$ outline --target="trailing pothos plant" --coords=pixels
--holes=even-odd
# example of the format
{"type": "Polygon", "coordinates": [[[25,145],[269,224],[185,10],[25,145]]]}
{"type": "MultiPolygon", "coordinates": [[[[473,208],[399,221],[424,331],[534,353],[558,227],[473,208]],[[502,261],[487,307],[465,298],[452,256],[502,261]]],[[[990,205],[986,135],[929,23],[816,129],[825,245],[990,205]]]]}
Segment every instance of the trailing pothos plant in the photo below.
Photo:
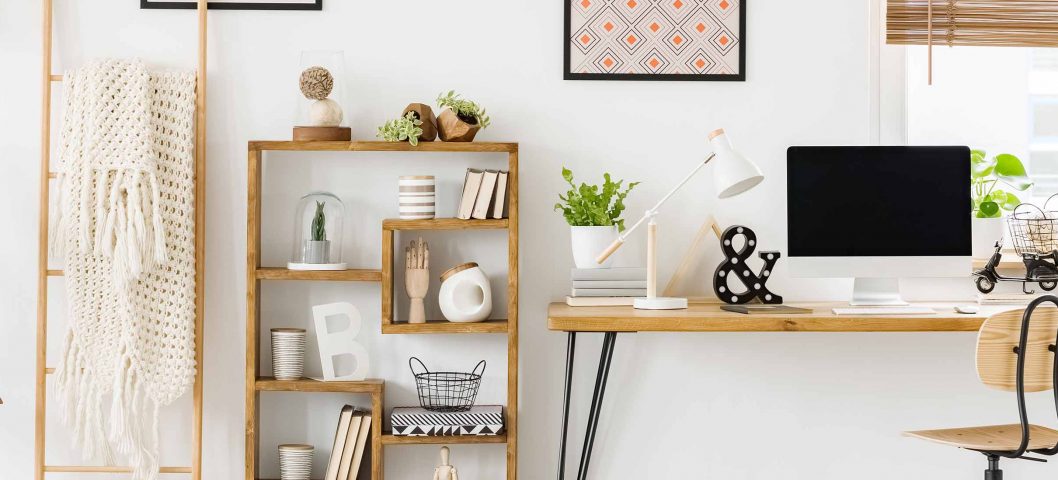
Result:
{"type": "Polygon", "coordinates": [[[989,158],[984,150],[971,150],[971,174],[972,214],[977,218],[998,218],[1002,216],[1004,211],[1010,212],[1022,202],[1015,194],[1001,187],[1005,186],[1019,192],[1025,191],[1033,185],[1021,160],[1013,154],[1002,153],[989,158]]]}
{"type": "Polygon", "coordinates": [[[581,183],[579,186],[575,184],[572,171],[563,166],[562,173],[563,179],[569,184],[570,188],[566,193],[558,195],[562,203],[555,203],[554,210],[560,210],[570,226],[607,226],[616,225],[619,231],[625,230],[624,221],[620,217],[625,208],[624,200],[632,189],[641,182],[631,182],[622,190],[623,180],[613,182],[609,173],[604,173],[604,182],[602,186],[581,183]]]}
{"type": "Polygon", "coordinates": [[[378,128],[376,137],[389,142],[408,141],[411,145],[416,146],[423,131],[420,127],[423,123],[414,111],[410,111],[404,116],[388,121],[378,128]]]}
{"type": "Polygon", "coordinates": [[[437,99],[438,107],[443,108],[448,107],[463,121],[471,125],[480,126],[481,130],[487,128],[490,123],[490,119],[486,112],[486,110],[474,102],[463,98],[453,90],[444,94],[440,94],[437,99]]]}

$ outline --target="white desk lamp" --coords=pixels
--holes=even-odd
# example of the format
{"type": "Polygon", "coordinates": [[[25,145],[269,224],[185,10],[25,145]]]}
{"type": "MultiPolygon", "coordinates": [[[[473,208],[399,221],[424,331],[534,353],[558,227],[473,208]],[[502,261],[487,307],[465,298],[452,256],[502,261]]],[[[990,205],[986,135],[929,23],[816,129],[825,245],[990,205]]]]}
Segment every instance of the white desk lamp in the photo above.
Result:
{"type": "Polygon", "coordinates": [[[714,152],[705,161],[697,165],[686,177],[630,228],[624,232],[604,251],[597,258],[597,262],[601,264],[625,243],[624,242],[644,221],[648,220],[647,269],[647,297],[634,299],[634,309],[658,310],[684,309],[688,306],[687,298],[657,297],[657,227],[655,219],[661,206],[682,187],[701,169],[715,159],[717,160],[714,178],[719,198],[723,199],[737,195],[750,189],[765,179],[757,166],[733,149],[723,129],[718,129],[707,135],[714,152]]]}

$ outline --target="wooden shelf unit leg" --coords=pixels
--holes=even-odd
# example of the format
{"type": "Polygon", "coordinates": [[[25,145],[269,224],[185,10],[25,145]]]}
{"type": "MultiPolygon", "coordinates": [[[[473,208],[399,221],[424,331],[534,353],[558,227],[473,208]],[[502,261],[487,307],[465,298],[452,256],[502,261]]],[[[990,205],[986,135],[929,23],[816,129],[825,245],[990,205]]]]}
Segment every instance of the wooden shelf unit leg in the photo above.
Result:
{"type": "Polygon", "coordinates": [[[508,388],[507,417],[507,444],[506,467],[508,480],[515,480],[517,476],[518,410],[518,353],[519,347],[518,330],[519,254],[519,221],[518,200],[519,196],[518,151],[516,149],[509,153],[508,161],[510,189],[509,202],[508,251],[508,388]]]}
{"type": "Polygon", "coordinates": [[[34,475],[35,480],[44,480],[46,404],[47,389],[46,384],[47,332],[48,256],[49,201],[50,195],[51,102],[52,90],[51,78],[52,58],[52,0],[43,0],[43,26],[42,30],[43,40],[41,140],[40,182],[38,248],[37,316],[35,386],[35,420],[34,475]]]}
{"type": "Polygon", "coordinates": [[[382,430],[385,416],[384,405],[384,394],[385,384],[383,383],[376,392],[372,394],[372,411],[375,418],[373,419],[371,435],[372,441],[371,449],[372,457],[371,467],[372,471],[372,480],[383,480],[384,476],[384,449],[381,442],[382,430]]]}
{"type": "Polygon", "coordinates": [[[245,429],[245,480],[256,480],[259,466],[258,456],[259,450],[258,432],[259,410],[259,394],[256,390],[255,381],[259,370],[258,359],[260,344],[260,336],[258,332],[260,305],[260,280],[256,278],[256,270],[260,265],[261,223],[261,201],[260,196],[262,181],[262,154],[260,150],[250,149],[248,156],[248,183],[247,238],[247,278],[246,357],[245,376],[246,380],[245,429]]]}

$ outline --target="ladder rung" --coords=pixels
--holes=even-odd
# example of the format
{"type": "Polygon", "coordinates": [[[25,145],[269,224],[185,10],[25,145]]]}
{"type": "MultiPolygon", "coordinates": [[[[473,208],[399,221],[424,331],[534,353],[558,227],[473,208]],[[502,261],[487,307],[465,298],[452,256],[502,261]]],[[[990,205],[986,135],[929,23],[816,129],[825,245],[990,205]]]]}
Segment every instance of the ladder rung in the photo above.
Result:
{"type": "MultiPolygon", "coordinates": [[[[58,473],[131,473],[130,467],[86,466],[45,466],[43,471],[58,473]]],[[[163,474],[187,474],[191,473],[191,467],[161,467],[159,472],[163,474]]]]}
{"type": "Polygon", "coordinates": [[[53,270],[49,269],[48,271],[47,269],[47,276],[53,276],[51,277],[58,276],[64,276],[64,271],[62,270],[53,270]]]}
{"type": "Polygon", "coordinates": [[[56,75],[52,74],[54,75],[50,75],[50,80],[54,82],[61,82],[63,79],[63,75],[56,75]]]}
{"type": "Polygon", "coordinates": [[[55,370],[56,369],[52,367],[49,367],[45,368],[45,374],[47,375],[54,374],[55,370]]]}
{"type": "Polygon", "coordinates": [[[49,172],[48,174],[48,178],[50,179],[54,179],[57,178],[58,174],[55,172],[49,172]]]}

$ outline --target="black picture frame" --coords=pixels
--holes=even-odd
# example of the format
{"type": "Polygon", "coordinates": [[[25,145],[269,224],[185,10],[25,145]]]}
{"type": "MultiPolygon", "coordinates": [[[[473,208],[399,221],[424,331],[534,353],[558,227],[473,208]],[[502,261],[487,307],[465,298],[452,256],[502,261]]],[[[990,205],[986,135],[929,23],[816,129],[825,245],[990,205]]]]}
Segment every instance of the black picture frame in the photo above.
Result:
{"type": "Polygon", "coordinates": [[[572,36],[571,26],[572,16],[570,0],[563,0],[564,10],[563,43],[563,80],[593,80],[616,81],[721,81],[742,82],[746,81],[746,46],[748,42],[747,29],[747,0],[741,0],[739,7],[739,70],[737,74],[622,74],[588,73],[575,73],[571,71],[570,61],[571,47],[570,40],[572,36]]]}
{"type": "MultiPolygon", "coordinates": [[[[319,11],[323,9],[323,0],[316,0],[312,3],[227,3],[217,0],[208,2],[208,8],[218,10],[288,10],[319,11]]],[[[197,9],[197,4],[194,0],[154,2],[147,0],[140,0],[140,9],[197,9]]]]}

